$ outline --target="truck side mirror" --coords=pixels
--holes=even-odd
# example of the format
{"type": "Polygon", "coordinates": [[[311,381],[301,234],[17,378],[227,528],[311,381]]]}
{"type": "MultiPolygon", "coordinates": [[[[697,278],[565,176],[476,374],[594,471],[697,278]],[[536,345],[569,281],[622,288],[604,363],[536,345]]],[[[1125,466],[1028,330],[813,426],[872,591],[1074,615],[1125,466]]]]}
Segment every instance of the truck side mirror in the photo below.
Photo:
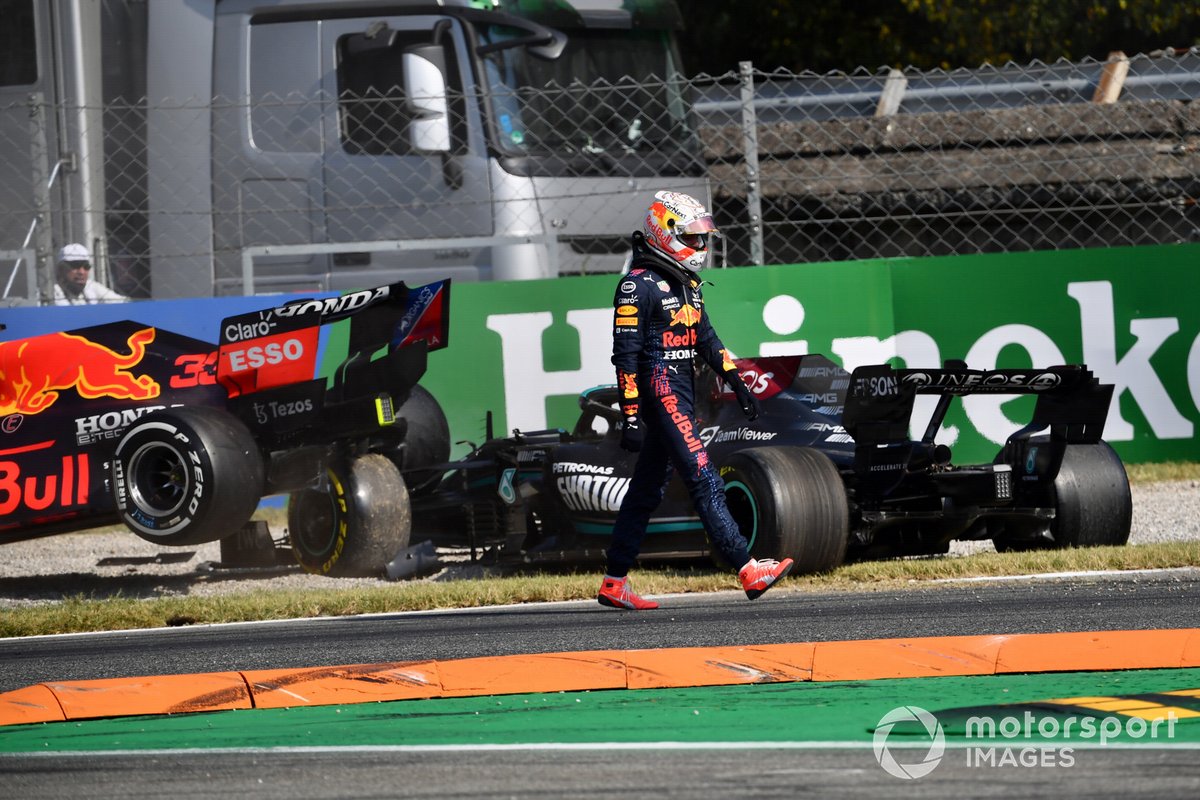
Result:
{"type": "Polygon", "coordinates": [[[448,153],[451,149],[451,136],[448,109],[444,53],[442,47],[437,45],[419,45],[407,49],[403,54],[404,89],[409,112],[412,118],[408,130],[409,144],[414,151],[429,153],[448,153]]]}

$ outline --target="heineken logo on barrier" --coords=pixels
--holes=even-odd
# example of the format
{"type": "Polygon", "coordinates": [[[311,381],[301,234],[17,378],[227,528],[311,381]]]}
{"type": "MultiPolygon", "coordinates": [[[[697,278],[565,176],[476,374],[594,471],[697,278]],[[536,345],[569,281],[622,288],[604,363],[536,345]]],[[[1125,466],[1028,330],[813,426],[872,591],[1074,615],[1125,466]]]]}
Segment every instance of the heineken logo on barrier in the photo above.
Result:
{"type": "MultiPolygon", "coordinates": [[[[1072,378],[1048,366],[1085,363],[1098,380],[1115,386],[1103,436],[1109,442],[1126,443],[1131,459],[1195,458],[1197,411],[1200,407],[1200,330],[1196,323],[1194,291],[1147,306],[1143,291],[1127,286],[1117,263],[1126,253],[1088,252],[1087,276],[1098,273],[1097,259],[1109,259],[1113,280],[1065,280],[1020,307],[961,308],[961,313],[923,330],[917,308],[890,329],[868,310],[818,319],[803,303],[809,283],[780,271],[730,270],[721,275],[721,293],[713,298],[732,303],[717,310],[715,324],[736,356],[754,357],[822,352],[846,369],[894,362],[909,387],[934,386],[942,374],[968,373],[974,384],[944,423],[936,438],[966,458],[980,458],[1022,426],[1028,416],[1006,407],[1017,400],[1004,390],[1019,386],[1027,393],[1053,389],[1072,378]],[[950,357],[967,362],[967,371],[940,368],[950,357]],[[747,344],[745,330],[755,329],[759,317],[767,330],[747,344]],[[1015,363],[1031,367],[997,371],[998,365],[1015,363]]],[[[505,427],[533,430],[569,423],[579,388],[612,383],[613,310],[607,280],[591,307],[580,308],[580,284],[569,284],[542,298],[535,310],[501,314],[480,286],[479,317],[499,339],[501,354],[477,354],[501,366],[496,383],[503,386],[505,427]]],[[[1145,270],[1155,256],[1163,282],[1180,258],[1179,248],[1143,248],[1138,251],[1145,270]]],[[[913,430],[923,431],[937,398],[920,395],[913,415],[913,430]]],[[[814,300],[839,289],[842,278],[814,281],[814,300]]],[[[491,369],[472,363],[460,371],[474,375],[491,369]]],[[[950,303],[948,298],[932,295],[929,304],[950,303]]],[[[892,278],[883,278],[879,287],[892,286],[892,278]]],[[[1022,254],[1023,262],[1039,256],[1022,254]]]]}

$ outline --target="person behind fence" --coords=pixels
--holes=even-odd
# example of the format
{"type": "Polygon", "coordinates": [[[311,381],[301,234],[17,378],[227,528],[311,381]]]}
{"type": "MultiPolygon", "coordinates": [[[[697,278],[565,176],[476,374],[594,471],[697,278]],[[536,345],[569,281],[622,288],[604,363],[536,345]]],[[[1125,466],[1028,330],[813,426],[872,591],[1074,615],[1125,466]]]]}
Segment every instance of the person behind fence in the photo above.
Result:
{"type": "Polygon", "coordinates": [[[54,288],[54,304],[59,305],[73,305],[124,302],[129,299],[91,278],[92,263],[90,251],[83,244],[73,243],[65,245],[59,252],[57,263],[57,278],[54,288]]]}
{"type": "Polygon", "coordinates": [[[620,279],[614,301],[613,350],[622,415],[621,447],[639,454],[632,478],[616,517],[598,603],[619,609],[638,610],[658,608],[658,603],[639,597],[630,586],[628,573],[639,553],[651,514],[660,504],[673,469],[678,471],[713,546],[736,570],[748,598],[755,599],[790,571],[793,560],[751,559],[746,541],[726,507],[723,483],[700,440],[694,412],[694,360],[701,357],[730,386],[751,422],[759,416],[758,405],[709,321],[703,301],[698,273],[705,263],[710,239],[719,234],[710,213],[695,198],[676,192],[658,192],[646,215],[642,231],[633,233],[633,253],[629,272],[620,279]]]}

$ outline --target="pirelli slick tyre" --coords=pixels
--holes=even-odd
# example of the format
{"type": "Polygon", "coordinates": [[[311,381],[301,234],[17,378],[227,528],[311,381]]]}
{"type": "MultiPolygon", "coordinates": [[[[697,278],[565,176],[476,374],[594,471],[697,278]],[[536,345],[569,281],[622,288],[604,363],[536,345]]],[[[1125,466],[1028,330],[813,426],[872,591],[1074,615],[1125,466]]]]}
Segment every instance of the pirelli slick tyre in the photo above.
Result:
{"type": "Polygon", "coordinates": [[[249,520],[261,498],[264,485],[264,461],[251,433],[238,419],[223,410],[207,407],[165,409],[145,415],[125,432],[112,458],[111,473],[118,509],[125,524],[140,537],[155,544],[171,546],[189,545],[218,540],[234,533],[249,520]]]}
{"type": "Polygon", "coordinates": [[[407,488],[395,464],[382,454],[369,454],[352,458],[341,464],[330,467],[327,472],[328,491],[305,490],[291,493],[288,504],[288,537],[296,560],[307,572],[334,577],[367,577],[383,575],[387,565],[400,550],[408,546],[411,530],[411,509],[407,488]]]}
{"type": "Polygon", "coordinates": [[[1021,535],[1000,537],[994,540],[997,551],[1005,551],[1100,546],[1116,546],[1127,544],[1132,522],[1132,503],[1127,474],[1119,457],[1106,442],[1067,445],[1059,472],[1054,481],[1055,507],[1056,514],[1049,527],[1051,538],[1029,538],[1021,535]]]}
{"type": "Polygon", "coordinates": [[[802,447],[765,447],[742,450],[731,455],[721,469],[729,511],[750,544],[752,557],[793,558],[795,574],[824,572],[839,566],[845,558],[849,532],[849,510],[844,484],[833,462],[820,451],[802,447]]]}

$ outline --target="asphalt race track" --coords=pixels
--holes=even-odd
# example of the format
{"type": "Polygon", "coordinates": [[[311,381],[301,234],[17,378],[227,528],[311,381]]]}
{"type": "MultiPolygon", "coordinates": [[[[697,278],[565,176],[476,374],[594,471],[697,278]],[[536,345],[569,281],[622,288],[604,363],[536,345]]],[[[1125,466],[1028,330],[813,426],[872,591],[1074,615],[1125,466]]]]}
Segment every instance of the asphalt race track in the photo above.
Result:
{"type": "Polygon", "coordinates": [[[0,691],[8,691],[41,681],[435,659],[612,648],[638,649],[999,633],[1024,633],[1200,627],[1200,570],[1077,579],[962,583],[902,592],[812,593],[777,591],[751,603],[740,592],[670,596],[657,611],[632,614],[604,608],[591,601],[481,609],[45,637],[0,639],[0,691]]]}
{"type": "Polygon", "coordinates": [[[0,759],[0,788],[11,787],[20,798],[77,798],[82,789],[90,797],[247,797],[298,800],[302,798],[594,798],[598,796],[633,798],[927,798],[931,800],[962,800],[966,798],[1193,798],[1200,783],[1195,750],[1160,751],[1130,750],[1080,751],[1072,769],[998,767],[984,771],[947,760],[933,775],[918,781],[900,781],[884,773],[868,750],[665,751],[644,750],[613,752],[512,751],[396,753],[392,752],[242,754],[228,753],[0,759]]]}
{"type": "MultiPolygon", "coordinates": [[[[668,597],[660,611],[630,615],[582,603],[118,633],[0,640],[0,692],[42,681],[310,666],[612,648],[629,649],[830,641],[878,638],[1200,627],[1200,572],[1183,570],[1164,573],[1032,581],[976,582],[901,592],[811,594],[779,590],[752,604],[736,593],[668,597]]],[[[1192,747],[1078,750],[1073,767],[971,766],[950,757],[925,779],[904,781],[883,772],[870,748],[757,748],[738,745],[714,749],[640,747],[618,750],[514,748],[470,750],[322,749],[338,742],[315,742],[312,751],[204,752],[0,756],[0,795],[13,797],[144,796],[378,797],[583,796],[612,792],[638,797],[917,796],[929,798],[1066,796],[1189,797],[1200,795],[1200,760],[1192,747]]],[[[619,716],[609,738],[621,740],[619,716]]]]}

